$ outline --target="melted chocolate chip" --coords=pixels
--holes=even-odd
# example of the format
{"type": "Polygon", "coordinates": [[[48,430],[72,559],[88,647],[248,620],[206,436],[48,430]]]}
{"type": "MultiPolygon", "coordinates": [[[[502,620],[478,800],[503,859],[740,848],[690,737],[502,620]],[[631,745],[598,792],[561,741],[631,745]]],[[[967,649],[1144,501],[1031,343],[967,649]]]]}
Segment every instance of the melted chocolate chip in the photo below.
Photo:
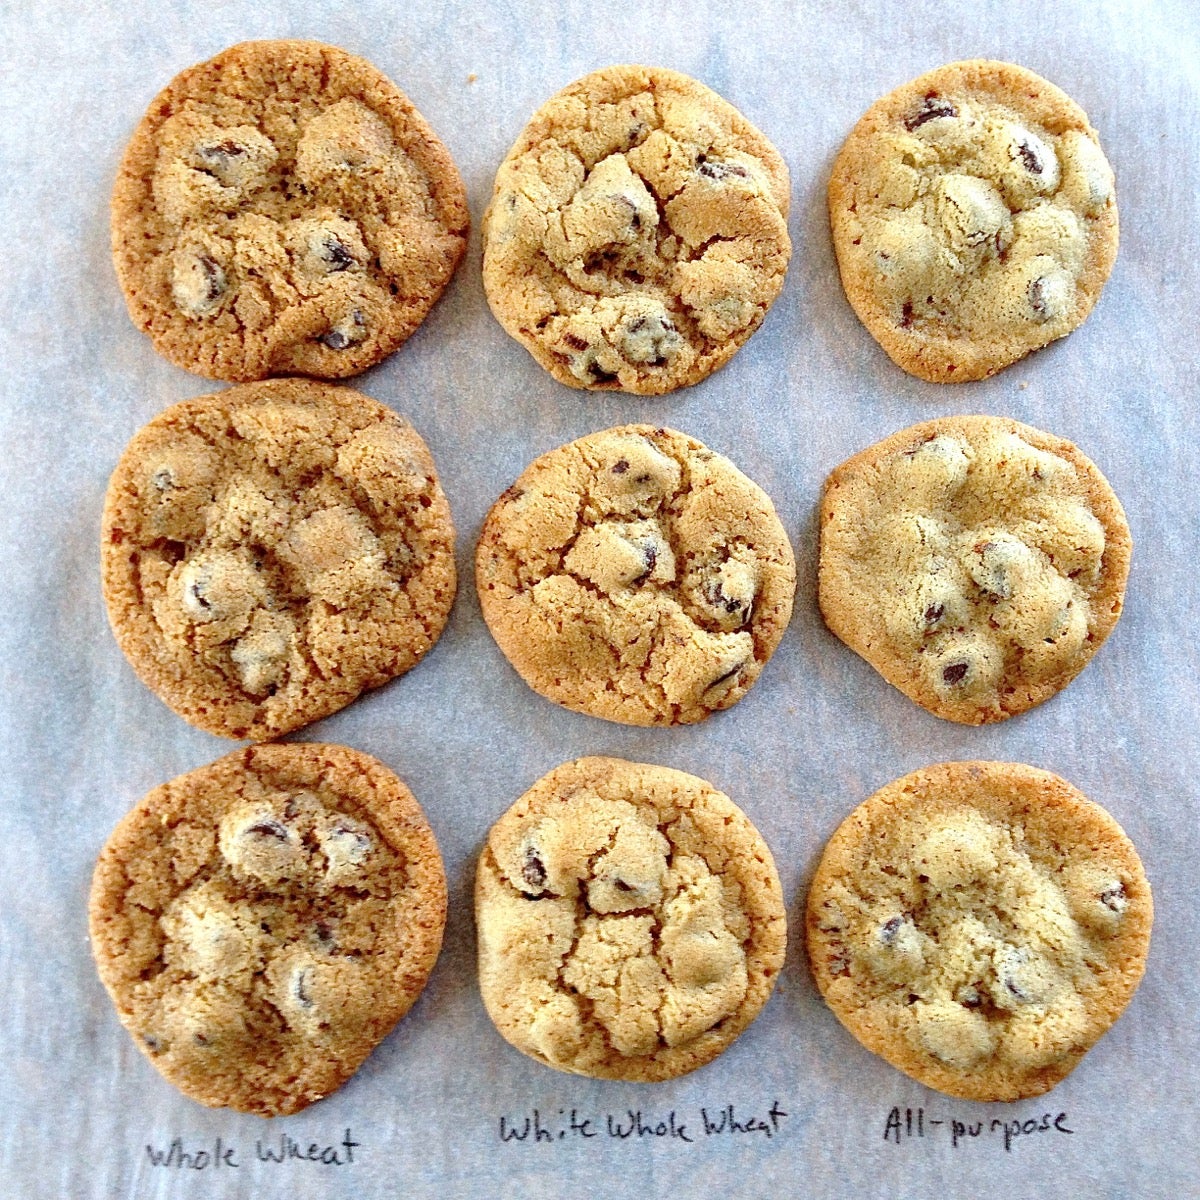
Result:
{"type": "Polygon", "coordinates": [[[628,461],[624,459],[621,459],[610,468],[613,474],[621,475],[628,471],[630,465],[628,461]]]}
{"type": "Polygon", "coordinates": [[[244,833],[265,837],[269,837],[281,841],[288,841],[288,832],[284,825],[278,821],[271,819],[264,819],[247,827],[244,833]]]}
{"type": "Polygon", "coordinates": [[[969,664],[963,661],[961,662],[953,663],[945,667],[942,672],[942,679],[948,684],[956,684],[961,682],[967,674],[969,664]]]}
{"type": "Polygon", "coordinates": [[[906,301],[903,306],[900,324],[900,328],[909,328],[913,324],[914,310],[911,302],[906,301]]]}
{"type": "Polygon", "coordinates": [[[904,119],[904,126],[908,131],[912,131],[929,121],[940,118],[956,117],[958,112],[955,106],[949,101],[934,94],[926,96],[916,110],[904,119]]]}
{"type": "Polygon", "coordinates": [[[1044,164],[1035,148],[1025,141],[1020,141],[1017,146],[1018,154],[1025,169],[1035,175],[1041,175],[1044,170],[1044,164]]]}
{"type": "Polygon", "coordinates": [[[739,164],[716,161],[702,160],[698,167],[699,174],[715,181],[721,181],[730,177],[748,177],[748,171],[739,164]]]}
{"type": "Polygon", "coordinates": [[[563,335],[563,343],[573,349],[581,351],[587,349],[589,345],[588,341],[569,331],[563,335]]]}
{"type": "Polygon", "coordinates": [[[205,290],[203,299],[205,303],[212,303],[223,295],[227,287],[227,282],[225,273],[221,266],[209,255],[201,253],[197,255],[197,262],[203,276],[205,290]]]}
{"type": "Polygon", "coordinates": [[[326,234],[322,240],[319,250],[320,256],[331,274],[344,271],[355,265],[354,257],[348,248],[334,234],[326,234]]]}
{"type": "Polygon", "coordinates": [[[1046,286],[1046,281],[1045,277],[1040,276],[1030,281],[1027,289],[1028,301],[1031,309],[1037,317],[1044,319],[1050,315],[1046,286]]]}
{"type": "Polygon", "coordinates": [[[531,888],[544,889],[547,881],[547,876],[544,863],[533,846],[530,846],[526,849],[521,869],[522,877],[531,888]]]}

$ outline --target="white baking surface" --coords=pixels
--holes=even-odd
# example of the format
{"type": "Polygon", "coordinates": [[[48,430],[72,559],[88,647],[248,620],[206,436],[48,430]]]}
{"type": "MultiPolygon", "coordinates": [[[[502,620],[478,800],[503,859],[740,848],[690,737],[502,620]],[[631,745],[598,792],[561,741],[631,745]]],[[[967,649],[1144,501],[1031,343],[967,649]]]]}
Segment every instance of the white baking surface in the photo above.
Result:
{"type": "Polygon", "coordinates": [[[918,1197],[1178,1197],[1199,1195],[1197,784],[1200,768],[1197,403],[1200,398],[1200,10],[1191,2],[749,4],[729,0],[453,3],[145,0],[83,4],[0,2],[0,195],[3,199],[0,566],[0,1193],[13,1197],[918,1197]],[[662,64],[702,78],[768,133],[791,167],[794,258],[783,294],[748,346],[706,383],[662,399],[574,392],[553,381],[493,321],[480,288],[478,235],[447,294],[412,341],[357,385],[410,417],[434,451],[459,532],[460,595],[444,638],[418,669],[304,733],[373,752],[405,778],[426,809],[444,853],[452,898],[445,948],[422,1000],[345,1088],[299,1115],[272,1121],[199,1107],[163,1082],[120,1027],[90,961],[84,915],[93,859],[119,817],[152,786],[222,755],[231,745],[190,728],[140,685],[111,638],[99,592],[96,537],[106,479],[130,435],[169,404],[219,387],[168,365],[130,324],[108,258],[108,196],[121,151],[150,99],[176,72],[242,39],[312,36],[368,57],[408,93],[457,158],[478,224],[499,162],[530,114],[552,93],[590,69],[625,60],[662,64]],[[1138,845],[1154,888],[1158,918],[1145,981],[1126,1014],[1067,1080],[1045,1097],[1008,1106],[952,1101],[917,1085],[856,1045],[816,995],[796,935],[806,884],[827,835],[873,789],[923,763],[956,758],[1017,759],[1057,771],[1106,807],[1138,845]],[[721,1059],[689,1077],[654,1086],[595,1081],[554,1073],[510,1049],[492,1029],[477,994],[470,895],[475,858],[489,824],[542,773],[566,759],[597,752],[688,769],[727,791],[754,819],[777,858],[794,935],[786,969],[762,1017],[721,1059]],[[913,421],[964,411],[1008,415],[1071,438],[1102,467],[1126,507],[1137,543],[1125,615],[1091,666],[1057,699],[1002,725],[975,730],[937,720],[903,698],[824,629],[814,604],[815,509],[825,473],[854,451],[913,421]],[[487,635],[472,584],[472,549],[487,507],[535,455],[588,432],[636,419],[671,424],[727,454],[771,494],[796,547],[800,581],[794,620],[775,657],[744,702],[699,727],[632,730],[556,708],[523,685],[487,635]],[[928,385],[895,369],[857,321],[840,292],[823,197],[832,157],[859,114],[885,91],[942,62],[977,56],[1011,59],[1053,79],[1086,108],[1117,171],[1123,243],[1113,276],[1092,317],[1077,333],[986,382],[928,385]],[[254,1143],[339,1144],[350,1129],[354,1163],[258,1162],[254,1143]],[[521,1122],[535,1109],[556,1136],[571,1114],[597,1136],[501,1142],[499,1118],[521,1122]],[[653,1126],[673,1113],[691,1139],[608,1136],[605,1114],[627,1126],[631,1109],[653,1126]],[[701,1112],[763,1117],[776,1102],[778,1130],[704,1135],[701,1112]],[[219,1167],[153,1166],[146,1146],[166,1151],[175,1137],[188,1154],[223,1146],[219,1167]],[[1005,1136],[989,1124],[1043,1117],[1071,1129],[1005,1136]],[[891,1108],[912,1109],[913,1136],[884,1140],[891,1108]],[[986,1127],[952,1146],[951,1120],[986,1127]]]}

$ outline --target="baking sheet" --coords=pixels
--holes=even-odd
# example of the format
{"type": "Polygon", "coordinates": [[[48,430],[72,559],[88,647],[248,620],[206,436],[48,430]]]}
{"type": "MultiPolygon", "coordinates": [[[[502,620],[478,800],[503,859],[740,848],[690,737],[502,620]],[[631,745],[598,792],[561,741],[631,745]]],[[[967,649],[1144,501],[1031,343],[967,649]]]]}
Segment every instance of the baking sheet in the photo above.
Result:
{"type": "Polygon", "coordinates": [[[0,981],[0,1173],[6,1195],[25,1197],[546,1196],[1179,1196],[1200,1194],[1195,869],[1200,761],[1196,587],[1200,178],[1200,16],[1192,3],[726,3],[585,2],[276,4],[171,0],[29,6],[0,4],[0,190],[4,212],[0,595],[0,981]],[[619,60],[663,64],[700,77],[770,135],[791,168],[793,260],[784,293],[747,347],[705,384],[662,399],[576,393],[552,381],[491,319],[480,288],[478,236],[446,296],[410,343],[356,385],[410,417],[433,449],[459,530],[460,595],[444,638],[417,670],[300,735],[366,749],[400,772],[425,807],[444,853],[452,897],[445,949],[422,1000],[344,1089],[299,1115],[269,1121],[200,1107],[162,1081],[119,1026],[88,956],[85,911],[92,861],[118,818],[152,786],[224,754],[230,744],[187,727],[138,683],[108,632],[98,583],[97,532],[105,481],[132,432],[169,404],[219,387],[169,366],[129,324],[108,257],[107,203],[118,157],[147,103],[176,72],[241,39],[309,35],[367,56],[405,89],[457,158],[478,222],[498,163],[534,108],[581,73],[619,60]],[[878,786],[925,763],[965,757],[1026,761],[1061,773],[1116,816],[1139,848],[1156,893],[1157,921],[1146,979],[1127,1013],[1067,1080],[1045,1097],[1008,1106],[953,1101],[919,1086],[857,1046],[821,1003],[794,935],[786,969],[761,1018],[723,1057],[693,1075],[653,1087],[566,1077],[522,1057],[494,1033],[476,991],[470,893],[474,861],[489,824],[540,775],[565,759],[601,752],[690,770],[717,784],[749,813],[776,854],[794,931],[821,845],[847,812],[878,786]],[[1068,691],[1027,715],[981,730],[947,724],[916,708],[824,630],[814,603],[815,508],[825,473],[858,448],[915,421],[962,411],[1008,415],[1071,438],[1102,467],[1126,507],[1137,544],[1125,613],[1107,645],[1068,691]],[[732,458],[772,496],[797,550],[800,583],[794,620],[775,658],[744,702],[698,727],[632,730],[558,709],[525,687],[488,637],[471,582],[472,549],[487,507],[535,455],[590,431],[643,418],[681,428],[732,458]],[[1075,334],[987,382],[942,388],[903,375],[878,349],[844,302],[829,246],[823,191],[833,155],[858,115],[883,92],[940,63],[974,55],[1012,59],[1054,80],[1086,108],[1117,171],[1123,242],[1113,277],[1091,319],[1075,334]]]}

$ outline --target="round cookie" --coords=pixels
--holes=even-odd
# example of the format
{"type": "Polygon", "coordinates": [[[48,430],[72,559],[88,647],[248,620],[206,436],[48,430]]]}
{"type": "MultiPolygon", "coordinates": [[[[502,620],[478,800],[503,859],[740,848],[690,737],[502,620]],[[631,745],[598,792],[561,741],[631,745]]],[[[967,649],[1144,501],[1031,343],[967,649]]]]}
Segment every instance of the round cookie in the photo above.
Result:
{"type": "Polygon", "coordinates": [[[830,473],[821,507],[818,600],[828,627],[907,696],[940,717],[970,725],[1000,721],[1035,706],[1065,687],[1084,667],[1109,634],[1121,613],[1132,545],[1122,507],[1099,470],[1070,442],[1008,419],[985,416],[947,417],[909,427],[860,452],[830,473]]]}
{"type": "Polygon", "coordinates": [[[835,161],[829,186],[829,205],[834,244],[845,292],[859,318],[896,364],[915,376],[938,383],[983,379],[1078,327],[1095,305],[1115,259],[1119,236],[1113,174],[1084,112],[1058,88],[1026,69],[1002,62],[974,60],[943,66],[893,91],[871,107],[854,128],[835,161]]]}
{"type": "Polygon", "coordinates": [[[483,616],[502,651],[531,688],[569,709],[631,725],[667,725],[697,722],[739,700],[753,684],[781,639],[791,614],[796,575],[791,546],[768,497],[727,460],[681,432],[631,424],[584,437],[537,458],[493,506],[485,522],[476,553],[476,578],[483,616]]]}
{"type": "Polygon", "coordinates": [[[439,850],[421,808],[403,783],[379,761],[344,746],[297,743],[245,748],[154,789],[121,821],[98,858],[88,911],[92,946],[99,974],[134,1042],[167,1080],[200,1103],[270,1116],[295,1112],[340,1087],[416,1001],[438,956],[446,917],[446,886],[439,850]]]}
{"type": "Polygon", "coordinates": [[[614,66],[588,74],[553,97],[534,115],[498,170],[492,201],[484,218],[484,288],[496,320],[556,379],[572,387],[656,395],[696,383],[727,362],[755,331],[781,289],[792,248],[786,226],[790,184],[786,166],[771,143],[722,98],[698,81],[661,67],[614,66]]]}
{"type": "Polygon", "coordinates": [[[955,762],[925,767],[882,788],[851,813],[829,840],[810,889],[807,912],[808,953],[818,987],[838,1019],[863,1045],[918,1081],[949,1095],[971,1100],[1014,1100],[1042,1094],[1064,1078],[1125,1009],[1143,975],[1154,914],[1150,890],[1135,848],[1111,816],[1058,776],[1019,763],[955,762]]]}
{"type": "Polygon", "coordinates": [[[485,1007],[500,1033],[517,1049],[558,1070],[602,1078],[649,1082],[677,1077],[714,1059],[736,1039],[765,1005],[784,960],[786,932],[782,892],[770,852],[752,823],[732,801],[700,778],[667,768],[593,756],[562,765],[535,783],[493,826],[478,864],[476,887],[480,985],[485,1007]]]}
{"type": "Polygon", "coordinates": [[[469,216],[462,182],[448,152],[403,93],[369,62],[317,41],[244,42],[181,73],[155,98],[132,138],[119,169],[112,200],[112,240],[116,270],[133,321],[175,365],[213,378],[242,381],[294,373],[335,379],[360,373],[398,348],[420,324],[449,281],[465,250],[469,216]]]}
{"type": "Polygon", "coordinates": [[[357,391],[305,380],[276,380],[237,387],[174,405],[145,426],[128,445],[109,483],[103,519],[101,574],[109,618],[118,643],[143,682],[185,719],[210,732],[233,738],[271,739],[336,711],[416,664],[440,636],[455,596],[454,529],[426,444],[405,420],[357,391]]]}

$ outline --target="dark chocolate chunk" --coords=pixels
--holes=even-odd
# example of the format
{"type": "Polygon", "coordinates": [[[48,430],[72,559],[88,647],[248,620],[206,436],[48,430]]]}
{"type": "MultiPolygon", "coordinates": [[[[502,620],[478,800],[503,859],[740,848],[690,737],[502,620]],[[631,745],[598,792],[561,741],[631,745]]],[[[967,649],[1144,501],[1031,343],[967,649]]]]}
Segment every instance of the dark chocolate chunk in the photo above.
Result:
{"type": "Polygon", "coordinates": [[[904,119],[904,126],[909,131],[913,131],[930,120],[956,117],[958,112],[955,106],[949,101],[934,94],[929,94],[924,98],[919,106],[904,119]]]}
{"type": "Polygon", "coordinates": [[[949,665],[944,668],[942,672],[943,681],[949,684],[956,684],[962,682],[968,671],[968,663],[964,661],[960,661],[949,665]]]}

